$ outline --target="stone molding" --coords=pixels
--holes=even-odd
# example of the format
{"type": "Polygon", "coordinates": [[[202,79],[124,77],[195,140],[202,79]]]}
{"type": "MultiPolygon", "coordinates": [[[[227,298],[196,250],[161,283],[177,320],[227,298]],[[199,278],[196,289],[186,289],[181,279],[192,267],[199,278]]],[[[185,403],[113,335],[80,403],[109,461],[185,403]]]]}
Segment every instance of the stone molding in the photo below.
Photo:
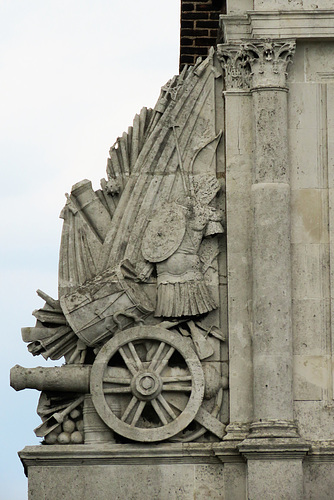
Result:
{"type": "Polygon", "coordinates": [[[257,11],[250,11],[245,15],[240,16],[224,15],[220,15],[220,23],[225,42],[229,43],[239,41],[245,38],[250,38],[255,39],[271,37],[276,38],[316,39],[329,38],[334,38],[334,10],[297,10],[295,11],[283,11],[275,12],[265,11],[261,12],[257,11]]]}
{"type": "Polygon", "coordinates": [[[226,428],[226,434],[223,439],[225,441],[242,441],[248,436],[250,427],[250,423],[231,422],[226,428]]]}
{"type": "Polygon", "coordinates": [[[319,442],[311,442],[311,446],[309,451],[307,457],[306,457],[309,462],[315,462],[334,463],[334,441],[321,441],[319,442]]]}
{"type": "Polygon", "coordinates": [[[28,446],[18,453],[26,473],[29,467],[40,466],[58,466],[62,465],[71,466],[99,465],[146,464],[213,464],[221,462],[243,462],[244,460],[235,446],[228,443],[197,443],[167,444],[150,447],[143,445],[105,444],[89,445],[68,445],[38,446],[28,446]]]}
{"type": "Polygon", "coordinates": [[[237,464],[244,463],[245,459],[238,449],[238,443],[234,443],[230,442],[229,443],[224,442],[213,445],[213,450],[215,454],[219,459],[222,463],[233,463],[237,464]]]}
{"type": "Polygon", "coordinates": [[[298,459],[302,459],[307,453],[310,447],[308,443],[296,438],[278,438],[274,440],[271,438],[259,438],[257,439],[247,439],[238,446],[240,453],[248,460],[275,460],[298,459]]]}
{"type": "Polygon", "coordinates": [[[250,434],[247,438],[299,438],[298,429],[296,422],[273,420],[266,420],[268,421],[254,422],[250,426],[250,434]]]}

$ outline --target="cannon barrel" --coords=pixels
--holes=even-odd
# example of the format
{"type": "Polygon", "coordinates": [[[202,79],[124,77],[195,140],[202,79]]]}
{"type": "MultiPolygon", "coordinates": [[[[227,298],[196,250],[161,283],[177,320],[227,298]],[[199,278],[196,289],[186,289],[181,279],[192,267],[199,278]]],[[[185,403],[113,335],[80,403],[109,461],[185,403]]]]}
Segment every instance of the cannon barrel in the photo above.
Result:
{"type": "Polygon", "coordinates": [[[85,365],[66,365],[59,367],[47,367],[25,368],[19,365],[15,365],[10,372],[10,385],[17,391],[29,388],[44,391],[71,392],[88,393],[89,391],[91,366],[85,365]]]}

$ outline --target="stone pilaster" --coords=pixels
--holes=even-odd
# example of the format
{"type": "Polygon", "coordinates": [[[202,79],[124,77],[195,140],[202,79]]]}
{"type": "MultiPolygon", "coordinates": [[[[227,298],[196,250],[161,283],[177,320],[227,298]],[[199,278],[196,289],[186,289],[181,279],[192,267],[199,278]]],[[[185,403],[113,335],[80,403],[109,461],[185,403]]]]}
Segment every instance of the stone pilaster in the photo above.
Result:
{"type": "Polygon", "coordinates": [[[292,350],[291,292],[290,225],[290,184],[287,136],[288,127],[287,116],[287,100],[288,90],[286,84],[287,67],[295,51],[295,43],[290,40],[261,40],[242,44],[251,67],[252,77],[251,91],[253,98],[254,138],[254,162],[252,191],[253,225],[252,257],[253,265],[253,365],[254,421],[251,427],[253,436],[279,436],[284,437],[296,435],[296,429],[293,422],[292,350]]]}
{"type": "Polygon", "coordinates": [[[253,409],[254,413],[249,436],[237,447],[247,461],[247,487],[249,500],[290,498],[303,499],[302,461],[308,449],[307,445],[300,440],[293,416],[293,389],[292,368],[293,364],[292,339],[291,294],[290,193],[290,180],[288,150],[288,119],[287,104],[288,90],[286,82],[287,67],[294,53],[295,43],[291,40],[258,40],[241,44],[250,65],[252,77],[251,88],[253,106],[254,160],[251,191],[253,219],[252,240],[252,313],[253,409]]]}
{"type": "Polygon", "coordinates": [[[252,159],[253,140],[252,135],[252,97],[250,91],[251,74],[247,55],[239,44],[223,44],[218,46],[218,56],[224,70],[224,88],[226,131],[226,202],[227,218],[228,293],[229,349],[230,423],[227,427],[227,434],[224,439],[241,441],[248,435],[250,423],[253,419],[252,353],[251,348],[251,310],[252,292],[251,269],[252,264],[251,253],[251,228],[252,224],[251,209],[252,159]]]}

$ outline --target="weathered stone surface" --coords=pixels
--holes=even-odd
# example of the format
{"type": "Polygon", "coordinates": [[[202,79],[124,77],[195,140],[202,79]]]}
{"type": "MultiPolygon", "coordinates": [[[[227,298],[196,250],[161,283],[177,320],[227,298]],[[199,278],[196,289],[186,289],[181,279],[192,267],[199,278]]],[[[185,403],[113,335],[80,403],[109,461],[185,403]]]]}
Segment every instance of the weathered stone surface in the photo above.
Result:
{"type": "Polygon", "coordinates": [[[146,465],[129,465],[101,466],[96,465],[92,467],[59,466],[55,468],[47,467],[41,467],[33,469],[29,478],[30,490],[29,500],[39,500],[43,498],[50,498],[57,500],[68,498],[76,498],[84,500],[109,500],[112,494],[113,499],[122,500],[129,498],[136,500],[147,498],[158,500],[179,499],[191,500],[195,498],[199,500],[224,498],[222,475],[223,466],[193,465],[146,465]]]}
{"type": "Polygon", "coordinates": [[[55,300],[43,292],[38,292],[47,304],[33,313],[37,320],[36,327],[23,329],[22,334],[32,353],[53,359],[66,358],[64,367],[29,370],[16,367],[12,372],[12,385],[17,391],[27,387],[43,390],[38,409],[43,421],[37,432],[47,445],[82,442],[92,444],[129,440],[150,443],[171,439],[176,441],[217,440],[224,436],[229,413],[226,395],[228,384],[226,335],[226,252],[219,238],[224,232],[224,182],[219,180],[225,163],[216,157],[223,130],[216,128],[223,120],[216,115],[222,110],[222,101],[216,100],[216,90],[221,88],[221,72],[215,53],[211,50],[209,57],[171,80],[164,87],[154,110],[143,109],[126,133],[112,146],[107,166],[107,180],[102,178],[100,190],[94,192],[90,181],[84,180],[74,185],[60,216],[64,219],[59,266],[59,297],[55,300]],[[79,400],[84,436],[73,420],[63,418],[79,400]]]}
{"type": "MultiPolygon", "coordinates": [[[[224,465],[214,454],[211,444],[165,444],[148,447],[144,446],[99,444],[94,446],[76,446],[28,447],[20,452],[21,459],[28,469],[30,489],[29,499],[52,498],[59,500],[67,497],[82,499],[94,498],[102,500],[112,497],[120,499],[129,498],[176,499],[182,498],[191,499],[224,499],[224,465]]],[[[233,450],[225,449],[226,459],[234,457],[233,450]]]]}
{"type": "Polygon", "coordinates": [[[88,180],[75,184],[63,211],[64,227],[61,246],[59,299],[38,292],[47,304],[35,313],[37,325],[21,332],[32,353],[56,360],[65,355],[66,367],[57,369],[51,383],[46,373],[14,371],[13,386],[45,389],[77,392],[60,401],[44,390],[37,410],[43,421],[37,432],[48,445],[21,453],[29,474],[31,497],[109,498],[145,498],[306,499],[331,498],[333,486],[333,330],[334,82],[334,9],[329,1],[311,3],[307,0],[238,1],[227,3],[227,16],[222,16],[224,42],[205,59],[166,83],[154,110],[143,109],[130,129],[111,147],[106,179],[101,181],[101,189],[94,193],[88,180]],[[85,373],[75,386],[62,368],[85,373]]]}
{"type": "Polygon", "coordinates": [[[269,498],[273,500],[282,500],[303,499],[302,464],[300,460],[285,459],[287,460],[264,460],[248,461],[248,468],[249,473],[248,480],[248,500],[258,500],[261,498],[269,498]]]}
{"type": "Polygon", "coordinates": [[[312,1],[314,0],[254,0],[254,10],[274,11],[285,10],[298,10],[303,9],[303,10],[326,9],[332,9],[332,4],[330,0],[312,1]]]}

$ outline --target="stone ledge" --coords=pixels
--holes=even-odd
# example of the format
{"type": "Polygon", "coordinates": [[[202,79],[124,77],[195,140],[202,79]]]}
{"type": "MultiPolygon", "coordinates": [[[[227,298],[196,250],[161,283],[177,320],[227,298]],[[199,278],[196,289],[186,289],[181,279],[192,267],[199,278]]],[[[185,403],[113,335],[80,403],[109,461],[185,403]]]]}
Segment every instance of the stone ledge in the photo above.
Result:
{"type": "Polygon", "coordinates": [[[334,441],[321,441],[319,442],[311,442],[311,446],[306,458],[307,462],[334,462],[334,441]]]}
{"type": "Polygon", "coordinates": [[[326,39],[334,38],[334,10],[300,10],[298,11],[283,11],[273,12],[265,11],[261,12],[257,11],[249,11],[245,16],[240,16],[220,15],[220,25],[224,35],[224,39],[225,43],[234,42],[249,38],[257,39],[264,38],[326,39]]]}
{"type": "Polygon", "coordinates": [[[82,465],[111,465],[134,464],[216,464],[222,462],[243,461],[235,445],[227,443],[179,443],[181,444],[140,445],[110,444],[88,445],[50,445],[28,446],[18,453],[26,472],[29,467],[39,466],[82,465]]]}

